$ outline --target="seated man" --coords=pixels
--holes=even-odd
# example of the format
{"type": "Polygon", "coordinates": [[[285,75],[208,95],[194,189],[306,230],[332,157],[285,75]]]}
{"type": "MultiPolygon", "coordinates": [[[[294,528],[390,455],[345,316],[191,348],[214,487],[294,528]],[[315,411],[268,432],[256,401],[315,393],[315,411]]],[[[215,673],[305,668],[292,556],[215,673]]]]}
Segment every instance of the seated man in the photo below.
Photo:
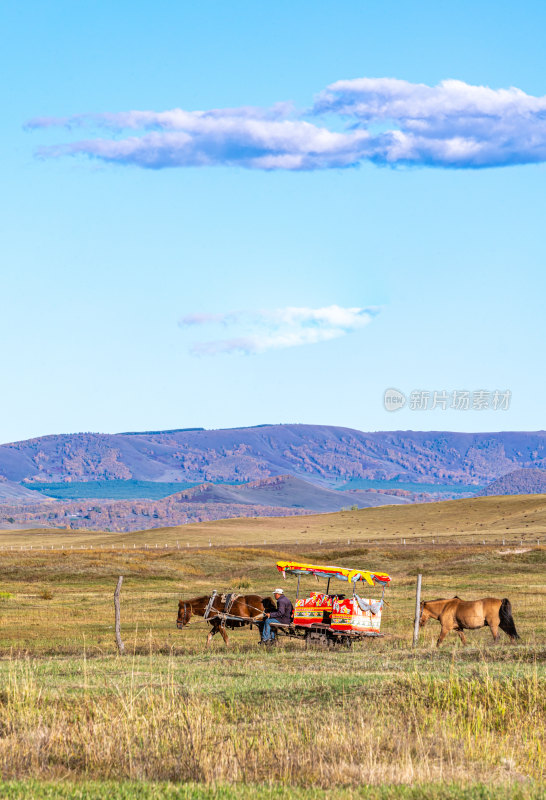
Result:
{"type": "Polygon", "coordinates": [[[290,601],[284,594],[282,588],[276,588],[273,593],[277,604],[276,610],[266,614],[264,621],[260,623],[260,627],[262,638],[262,642],[274,641],[275,637],[274,627],[277,625],[289,625],[292,620],[292,613],[293,607],[290,601]]]}

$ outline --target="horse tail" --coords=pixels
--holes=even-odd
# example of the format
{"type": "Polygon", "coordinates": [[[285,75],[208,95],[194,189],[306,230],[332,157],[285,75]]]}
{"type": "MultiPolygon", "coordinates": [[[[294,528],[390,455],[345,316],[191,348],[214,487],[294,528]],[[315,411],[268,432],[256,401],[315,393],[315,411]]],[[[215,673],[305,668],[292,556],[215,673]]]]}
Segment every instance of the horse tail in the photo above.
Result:
{"type": "Polygon", "coordinates": [[[499,611],[499,626],[506,634],[515,639],[519,639],[520,637],[516,629],[512,613],[512,608],[509,599],[504,598],[501,603],[499,611]]]}

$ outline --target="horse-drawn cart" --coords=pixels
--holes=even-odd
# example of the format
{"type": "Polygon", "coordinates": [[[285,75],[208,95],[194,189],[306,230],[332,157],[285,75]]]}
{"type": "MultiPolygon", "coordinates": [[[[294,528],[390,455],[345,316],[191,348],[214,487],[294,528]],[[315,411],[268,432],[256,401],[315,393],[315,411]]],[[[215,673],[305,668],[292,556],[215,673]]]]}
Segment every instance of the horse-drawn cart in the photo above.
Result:
{"type": "Polygon", "coordinates": [[[279,561],[277,567],[284,577],[291,575],[297,576],[296,600],[293,622],[288,626],[278,626],[278,633],[293,637],[304,638],[307,646],[325,646],[329,647],[342,646],[351,647],[354,641],[360,640],[370,637],[381,637],[380,628],[385,590],[391,579],[388,574],[365,570],[323,565],[313,565],[297,562],[279,561]],[[316,579],[323,577],[327,579],[325,592],[311,592],[309,596],[300,598],[300,579],[302,575],[314,575],[316,579]],[[382,589],[381,598],[377,600],[359,597],[356,590],[359,582],[373,586],[379,585],[382,589]],[[351,597],[336,592],[330,593],[330,585],[332,578],[352,585],[351,597]]]}
{"type": "MultiPolygon", "coordinates": [[[[313,565],[297,562],[279,561],[276,566],[285,579],[287,575],[297,576],[296,600],[293,619],[289,624],[277,624],[272,620],[275,633],[292,638],[304,640],[307,646],[351,646],[353,642],[371,637],[381,637],[380,629],[385,590],[391,579],[389,574],[365,570],[323,565],[313,565]],[[300,579],[302,575],[313,575],[317,579],[324,576],[327,580],[326,592],[311,592],[308,597],[300,597],[300,579]],[[360,597],[357,593],[358,583],[381,587],[382,591],[379,601],[360,597]],[[353,588],[350,597],[340,593],[330,593],[330,584],[332,579],[343,581],[353,588]]],[[[255,595],[222,594],[215,590],[211,595],[188,601],[180,601],[177,624],[180,629],[187,624],[192,614],[199,614],[212,625],[208,641],[217,633],[221,634],[227,644],[226,629],[261,623],[267,612],[273,610],[272,600],[255,595]]]]}

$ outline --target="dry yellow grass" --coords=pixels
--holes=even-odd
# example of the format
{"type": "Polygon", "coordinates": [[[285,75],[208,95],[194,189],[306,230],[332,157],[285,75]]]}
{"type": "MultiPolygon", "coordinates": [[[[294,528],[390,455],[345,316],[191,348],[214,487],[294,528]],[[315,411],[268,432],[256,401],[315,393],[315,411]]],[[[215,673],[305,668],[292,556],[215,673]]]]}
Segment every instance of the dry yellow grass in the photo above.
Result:
{"type": "Polygon", "coordinates": [[[45,681],[33,664],[10,663],[4,673],[5,693],[0,708],[0,770],[3,777],[76,778],[194,781],[209,785],[217,783],[284,783],[297,786],[334,787],[341,785],[419,783],[456,780],[471,781],[541,780],[545,774],[546,696],[544,679],[533,669],[519,679],[493,678],[479,665],[474,675],[419,675],[416,671],[372,681],[354,664],[349,680],[339,679],[334,663],[320,677],[314,674],[317,658],[307,657],[308,674],[293,678],[289,671],[273,680],[268,674],[290,664],[268,663],[263,654],[245,664],[241,654],[238,665],[227,664],[227,670],[212,662],[192,665],[190,675],[179,659],[124,661],[100,674],[95,663],[80,663],[80,688],[67,694],[66,662],[45,681]],[[240,674],[235,690],[228,688],[228,673],[240,674]],[[240,677],[253,677],[245,686],[240,677]]]}
{"type": "Polygon", "coordinates": [[[49,548],[62,545],[75,548],[101,545],[105,547],[118,546],[132,547],[146,544],[191,547],[238,545],[306,544],[322,542],[380,542],[405,539],[417,542],[437,541],[462,543],[477,540],[536,543],[539,538],[546,544],[546,495],[519,495],[462,499],[433,503],[402,506],[389,506],[351,511],[296,517],[231,519],[125,533],[36,529],[0,531],[0,547],[28,546],[49,548]]]}
{"type": "MultiPolygon", "coordinates": [[[[546,532],[546,497],[520,497],[465,500],[286,519],[230,520],[163,530],[123,534],[76,532],[11,532],[0,534],[0,546],[15,547],[0,555],[0,771],[4,778],[197,781],[197,787],[283,785],[291,792],[343,786],[356,789],[363,783],[383,785],[386,795],[400,783],[434,784],[432,797],[445,800],[444,781],[454,781],[454,797],[462,797],[468,781],[526,788],[512,797],[534,797],[546,770],[545,751],[546,546],[536,543],[546,532]],[[284,557],[385,570],[393,576],[381,627],[388,637],[354,646],[352,651],[305,651],[299,643],[284,642],[274,650],[258,648],[256,630],[233,631],[229,651],[219,640],[205,651],[206,622],[197,619],[181,632],[175,628],[177,598],[240,587],[266,595],[279,580],[274,561],[284,557]],[[424,596],[509,596],[522,643],[492,646],[488,629],[469,633],[469,648],[462,648],[455,634],[436,651],[437,628],[433,622],[424,630],[417,651],[411,648],[415,574],[422,572],[424,596]],[[122,631],[128,655],[115,655],[112,594],[119,573],[125,576],[122,592],[122,631]],[[142,545],[155,540],[172,547],[145,550],[142,545]],[[66,549],[40,550],[42,544],[66,549]]],[[[302,592],[318,587],[312,578],[304,578],[302,592]]],[[[286,592],[293,598],[296,581],[286,579],[286,592]]],[[[474,798],[491,797],[478,788],[474,798]]]]}

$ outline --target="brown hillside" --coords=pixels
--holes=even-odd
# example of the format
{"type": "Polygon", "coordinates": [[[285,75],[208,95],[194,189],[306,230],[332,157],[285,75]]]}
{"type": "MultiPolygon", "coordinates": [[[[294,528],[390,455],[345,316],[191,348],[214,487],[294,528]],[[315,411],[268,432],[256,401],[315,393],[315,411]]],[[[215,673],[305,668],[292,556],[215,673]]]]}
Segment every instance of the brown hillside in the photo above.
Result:
{"type": "Polygon", "coordinates": [[[29,530],[0,532],[0,546],[32,545],[36,547],[56,545],[63,542],[76,547],[102,544],[112,546],[154,543],[195,547],[231,545],[275,545],[284,543],[354,542],[379,541],[436,542],[479,543],[483,540],[510,543],[523,541],[536,544],[537,539],[546,544],[546,495],[471,498],[426,504],[388,506],[328,514],[277,518],[229,519],[125,533],[78,531],[29,530]]]}
{"type": "Polygon", "coordinates": [[[546,469],[532,469],[528,468],[513,471],[495,481],[479,493],[483,496],[525,494],[542,494],[546,493],[546,469]]]}

